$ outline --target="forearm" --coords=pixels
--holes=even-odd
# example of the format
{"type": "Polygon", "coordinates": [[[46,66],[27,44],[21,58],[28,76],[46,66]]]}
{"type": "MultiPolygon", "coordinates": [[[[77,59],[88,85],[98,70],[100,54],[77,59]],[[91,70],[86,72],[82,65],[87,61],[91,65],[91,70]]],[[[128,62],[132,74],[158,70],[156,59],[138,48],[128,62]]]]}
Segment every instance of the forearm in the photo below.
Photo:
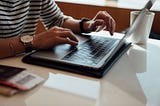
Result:
{"type": "Polygon", "coordinates": [[[85,18],[81,20],[78,20],[70,18],[68,20],[67,18],[64,22],[62,27],[70,29],[75,33],[79,34],[82,33],[88,33],[92,31],[93,31],[90,27],[90,23],[92,22],[93,24],[93,21],[89,20],[85,18]]]}
{"type": "Polygon", "coordinates": [[[70,29],[75,33],[81,33],[79,25],[80,20],[75,20],[77,19],[68,18],[70,19],[66,19],[64,22],[62,27],[70,29]]]}
{"type": "Polygon", "coordinates": [[[25,51],[25,47],[24,46],[20,41],[18,37],[14,37],[16,38],[0,38],[0,58],[3,58],[16,55],[17,54],[21,53],[25,51]]]}

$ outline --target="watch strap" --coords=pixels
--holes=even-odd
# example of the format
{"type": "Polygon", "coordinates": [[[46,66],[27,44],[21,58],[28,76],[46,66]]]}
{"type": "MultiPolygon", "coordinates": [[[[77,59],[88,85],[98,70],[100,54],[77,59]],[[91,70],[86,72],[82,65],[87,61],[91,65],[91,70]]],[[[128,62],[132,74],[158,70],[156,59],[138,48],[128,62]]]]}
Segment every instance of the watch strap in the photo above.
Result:
{"type": "Polygon", "coordinates": [[[85,31],[84,26],[84,22],[91,20],[87,18],[82,18],[80,22],[79,21],[79,25],[81,33],[87,33],[89,32],[85,31]]]}
{"type": "Polygon", "coordinates": [[[32,51],[33,50],[32,45],[33,44],[27,44],[27,46],[25,46],[25,53],[28,53],[32,51]]]}

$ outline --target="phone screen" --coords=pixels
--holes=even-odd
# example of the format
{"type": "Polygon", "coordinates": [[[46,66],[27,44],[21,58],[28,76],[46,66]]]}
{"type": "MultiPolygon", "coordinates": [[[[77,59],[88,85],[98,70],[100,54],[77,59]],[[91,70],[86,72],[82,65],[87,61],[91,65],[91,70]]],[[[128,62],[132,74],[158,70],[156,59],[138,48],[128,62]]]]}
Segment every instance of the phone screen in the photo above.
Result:
{"type": "Polygon", "coordinates": [[[6,80],[12,77],[13,76],[14,76],[19,73],[25,70],[24,68],[19,68],[10,66],[0,65],[0,79],[2,79],[6,80]]]}

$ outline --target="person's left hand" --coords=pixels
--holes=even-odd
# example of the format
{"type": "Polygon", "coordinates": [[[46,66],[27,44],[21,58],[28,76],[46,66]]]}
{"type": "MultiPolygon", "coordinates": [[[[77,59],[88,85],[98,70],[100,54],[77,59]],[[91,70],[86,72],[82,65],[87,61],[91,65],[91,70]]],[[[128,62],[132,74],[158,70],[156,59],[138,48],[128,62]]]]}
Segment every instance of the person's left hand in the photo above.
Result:
{"type": "Polygon", "coordinates": [[[87,29],[85,30],[89,32],[93,31],[108,30],[112,36],[115,30],[116,25],[115,21],[110,14],[105,11],[99,11],[93,19],[89,21],[85,22],[84,27],[84,29],[87,29]]]}

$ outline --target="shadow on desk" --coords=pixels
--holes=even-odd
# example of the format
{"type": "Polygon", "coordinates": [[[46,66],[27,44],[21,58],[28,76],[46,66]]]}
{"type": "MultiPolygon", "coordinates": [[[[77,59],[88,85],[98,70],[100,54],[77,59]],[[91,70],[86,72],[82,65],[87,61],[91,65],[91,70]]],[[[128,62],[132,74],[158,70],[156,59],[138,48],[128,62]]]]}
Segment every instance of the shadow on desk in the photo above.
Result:
{"type": "Polygon", "coordinates": [[[101,98],[103,98],[101,102],[102,103],[106,104],[108,100],[109,101],[112,101],[107,99],[111,99],[115,98],[116,102],[114,101],[113,100],[113,104],[125,104],[132,105],[130,104],[137,106],[146,106],[147,101],[145,95],[141,86],[139,80],[137,76],[138,73],[144,73],[146,70],[146,61],[147,59],[146,54],[146,50],[143,48],[137,46],[135,50],[134,46],[123,56],[122,57],[108,73],[103,79],[101,85],[103,89],[102,88],[101,98]],[[112,92],[112,94],[107,96],[109,97],[108,98],[105,98],[103,92],[112,92]],[[116,96],[118,95],[122,95],[122,98],[116,98],[121,96],[116,96]],[[139,60],[135,60],[136,57],[139,60]],[[130,103],[128,104],[128,101],[130,101],[130,103]],[[118,67],[116,66],[117,64],[118,66],[118,67]],[[113,89],[109,89],[112,88],[114,88],[113,89]],[[112,87],[107,87],[110,86],[112,87]],[[114,89],[114,91],[112,90],[114,89]],[[131,99],[132,97],[132,101],[131,99]],[[135,104],[136,103],[138,104],[135,104]]]}

